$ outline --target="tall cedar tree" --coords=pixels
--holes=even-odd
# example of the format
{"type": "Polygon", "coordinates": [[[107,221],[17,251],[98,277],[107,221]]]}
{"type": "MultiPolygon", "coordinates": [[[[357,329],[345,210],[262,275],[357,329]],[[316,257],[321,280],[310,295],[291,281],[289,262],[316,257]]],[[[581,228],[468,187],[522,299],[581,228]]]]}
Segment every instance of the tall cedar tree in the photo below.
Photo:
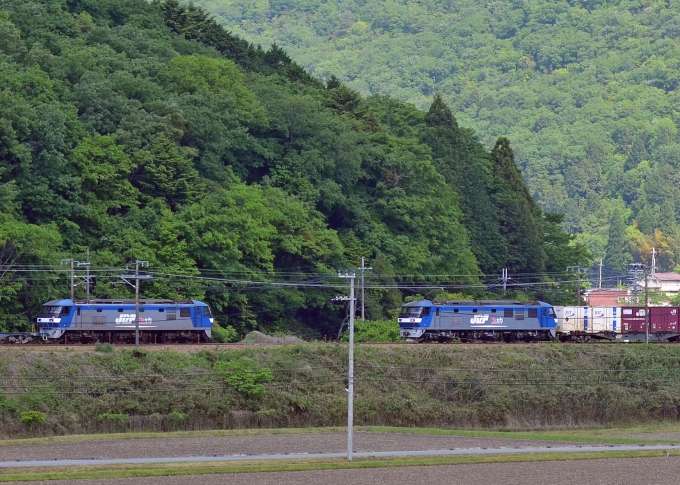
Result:
{"type": "Polygon", "coordinates": [[[460,195],[460,205],[464,216],[463,221],[468,231],[471,248],[483,273],[488,274],[499,272],[507,258],[507,251],[504,240],[499,231],[498,219],[489,195],[491,182],[488,155],[483,152],[480,145],[472,138],[459,130],[457,122],[451,111],[437,93],[425,118],[428,128],[424,130],[423,141],[431,147],[435,164],[438,170],[445,178],[448,184],[455,188],[460,195]]]}
{"type": "Polygon", "coordinates": [[[614,270],[621,271],[625,270],[628,262],[626,255],[625,223],[622,215],[619,210],[614,210],[610,216],[609,223],[609,229],[608,240],[605,253],[604,264],[608,267],[614,270]]]}
{"type": "Polygon", "coordinates": [[[491,153],[493,164],[492,200],[495,206],[500,226],[500,231],[505,240],[508,255],[506,267],[510,273],[518,274],[523,273],[542,273],[545,268],[546,254],[542,247],[541,228],[541,212],[529,192],[514,159],[514,154],[507,138],[501,137],[497,141],[491,153]]]}

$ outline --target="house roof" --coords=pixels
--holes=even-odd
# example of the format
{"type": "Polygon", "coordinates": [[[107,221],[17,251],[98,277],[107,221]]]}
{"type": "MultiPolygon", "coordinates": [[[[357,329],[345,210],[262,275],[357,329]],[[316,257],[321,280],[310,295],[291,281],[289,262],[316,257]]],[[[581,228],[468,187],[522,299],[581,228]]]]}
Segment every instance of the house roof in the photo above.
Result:
{"type": "Polygon", "coordinates": [[[670,272],[666,273],[656,273],[652,276],[660,281],[680,281],[680,274],[678,273],[673,272],[670,272]]]}
{"type": "Polygon", "coordinates": [[[628,293],[626,289],[616,288],[593,288],[593,289],[586,290],[588,294],[624,294],[628,293]]]}
{"type": "Polygon", "coordinates": [[[600,289],[596,288],[594,289],[590,289],[586,294],[587,300],[589,305],[610,305],[615,306],[619,304],[620,299],[628,297],[627,290],[616,288],[606,288],[600,289]]]}

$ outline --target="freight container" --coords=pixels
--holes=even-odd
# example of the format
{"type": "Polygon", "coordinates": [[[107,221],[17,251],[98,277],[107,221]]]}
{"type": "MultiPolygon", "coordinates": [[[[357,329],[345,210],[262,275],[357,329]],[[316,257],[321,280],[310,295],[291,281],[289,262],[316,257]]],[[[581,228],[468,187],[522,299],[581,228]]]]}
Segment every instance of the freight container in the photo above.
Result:
{"type": "Polygon", "coordinates": [[[646,331],[645,327],[646,309],[643,307],[622,307],[622,333],[634,332],[632,333],[639,332],[643,333],[646,331]]]}
{"type": "Polygon", "coordinates": [[[678,307],[649,307],[650,317],[650,332],[654,333],[661,332],[668,332],[675,333],[678,329],[678,307]]]}
{"type": "Polygon", "coordinates": [[[555,311],[557,319],[557,324],[556,331],[559,333],[566,333],[583,332],[585,324],[584,319],[584,313],[589,317],[589,312],[584,312],[584,309],[589,307],[564,306],[565,307],[555,307],[555,311]]]}
{"type": "Polygon", "coordinates": [[[592,322],[589,327],[591,333],[614,332],[620,331],[620,310],[616,307],[591,307],[591,318],[592,322]]]}

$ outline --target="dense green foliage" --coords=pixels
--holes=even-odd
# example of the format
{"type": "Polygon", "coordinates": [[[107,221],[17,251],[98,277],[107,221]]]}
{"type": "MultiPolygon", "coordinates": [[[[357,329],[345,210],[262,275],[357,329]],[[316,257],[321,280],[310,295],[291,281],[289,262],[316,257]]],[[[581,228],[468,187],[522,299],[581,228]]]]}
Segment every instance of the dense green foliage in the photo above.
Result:
{"type": "MultiPolygon", "coordinates": [[[[428,114],[382,94],[364,98],[333,78],[325,85],[309,76],[278,47],[265,51],[233,36],[195,7],[138,0],[22,0],[0,3],[0,264],[0,329],[29,320],[43,301],[69,295],[67,279],[52,270],[62,257],[83,261],[89,249],[94,277],[91,294],[98,297],[130,297],[132,290],[117,277],[129,262],[145,260],[156,278],[143,284],[143,297],[205,299],[226,331],[218,334],[224,340],[254,328],[319,336],[336,334],[342,314],[329,299],[338,292],[334,269],[355,267],[363,255],[371,263],[374,281],[390,281],[390,287],[366,292],[370,318],[384,318],[402,302],[398,283],[425,282],[462,285],[478,283],[485,273],[498,274],[504,265],[541,279],[547,265],[542,244],[553,244],[557,261],[584,264],[587,254],[558,228],[558,217],[543,214],[529,196],[510,154],[500,158],[484,149],[470,130],[460,128],[441,98],[436,98],[428,114]],[[510,229],[500,221],[521,207],[510,229]]],[[[75,289],[77,299],[86,295],[82,283],[75,289]]]]}
{"type": "MultiPolygon", "coordinates": [[[[206,350],[192,354],[167,350],[142,352],[115,350],[111,352],[28,352],[9,349],[0,356],[0,377],[8,384],[0,389],[0,438],[107,432],[334,426],[347,424],[347,345],[316,343],[261,349],[246,346],[220,351],[206,350]]],[[[358,345],[355,350],[355,386],[354,419],[355,425],[421,426],[460,429],[544,429],[595,426],[608,427],[678,420],[679,380],[677,369],[680,346],[582,345],[536,345],[529,347],[470,348],[463,346],[413,345],[406,348],[358,345]]]]}
{"type": "Polygon", "coordinates": [[[680,3],[661,0],[523,1],[351,0],[195,0],[233,32],[255,43],[282,45],[294,59],[316,76],[327,78],[333,74],[358,92],[389,94],[427,109],[434,89],[443,96],[461,122],[476,129],[483,142],[490,148],[503,135],[512,140],[516,159],[533,196],[544,210],[566,214],[562,225],[589,248],[597,260],[605,257],[613,271],[634,260],[650,262],[652,246],[660,250],[659,269],[667,270],[680,265],[679,222],[680,207],[678,119],[680,48],[676,39],[680,33],[680,3]],[[624,243],[608,241],[611,217],[621,217],[627,229],[624,243]]]}

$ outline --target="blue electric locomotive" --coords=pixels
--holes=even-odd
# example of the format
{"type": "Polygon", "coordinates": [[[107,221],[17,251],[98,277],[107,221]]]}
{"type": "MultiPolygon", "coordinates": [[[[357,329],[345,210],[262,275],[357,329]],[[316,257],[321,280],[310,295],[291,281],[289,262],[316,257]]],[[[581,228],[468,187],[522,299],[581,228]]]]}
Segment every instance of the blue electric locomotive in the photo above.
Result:
{"type": "Polygon", "coordinates": [[[501,342],[553,340],[555,336],[557,322],[553,306],[543,302],[489,301],[456,301],[434,302],[425,300],[406,303],[398,317],[400,336],[408,342],[417,342],[432,341],[447,342],[455,339],[469,342],[476,341],[501,342]]]}
{"type": "MultiPolygon", "coordinates": [[[[38,331],[47,341],[69,343],[93,343],[98,342],[121,343],[134,343],[136,330],[136,304],[134,300],[93,300],[85,302],[64,299],[51,301],[44,304],[37,318],[38,331]]],[[[210,339],[213,317],[207,304],[194,300],[184,300],[180,301],[153,299],[139,300],[139,319],[140,343],[199,343],[210,339]]]]}

